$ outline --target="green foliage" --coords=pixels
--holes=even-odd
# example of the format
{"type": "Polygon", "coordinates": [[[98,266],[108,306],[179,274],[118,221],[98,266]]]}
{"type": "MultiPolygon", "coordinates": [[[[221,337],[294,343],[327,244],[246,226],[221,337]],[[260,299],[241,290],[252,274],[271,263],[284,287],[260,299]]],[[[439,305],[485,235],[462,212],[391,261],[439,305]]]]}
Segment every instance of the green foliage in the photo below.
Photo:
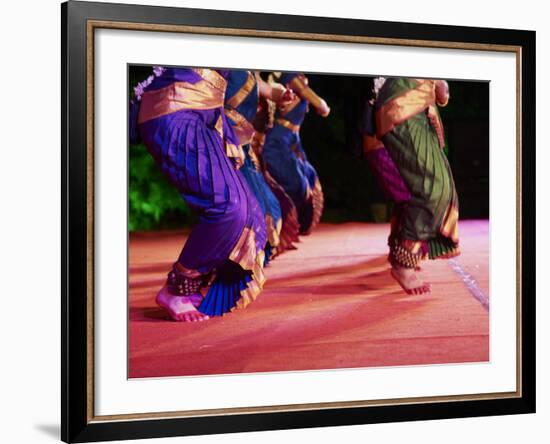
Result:
{"type": "Polygon", "coordinates": [[[128,222],[130,231],[138,231],[165,228],[174,228],[192,222],[193,216],[174,186],[170,184],[160,172],[153,159],[144,145],[130,145],[129,156],[130,161],[129,178],[129,217],[128,222]]]}

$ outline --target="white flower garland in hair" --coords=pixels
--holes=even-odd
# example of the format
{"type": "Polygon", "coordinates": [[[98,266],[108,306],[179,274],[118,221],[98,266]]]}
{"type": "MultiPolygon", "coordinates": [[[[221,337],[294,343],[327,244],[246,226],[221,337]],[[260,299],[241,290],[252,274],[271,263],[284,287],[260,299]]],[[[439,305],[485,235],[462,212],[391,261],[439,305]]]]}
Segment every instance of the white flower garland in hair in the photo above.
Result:
{"type": "Polygon", "coordinates": [[[153,82],[156,77],[160,77],[166,69],[160,66],[153,66],[153,74],[143,81],[139,83],[134,87],[134,91],[137,101],[141,100],[142,95],[147,87],[153,82]]]}
{"type": "Polygon", "coordinates": [[[374,84],[373,91],[376,97],[378,94],[380,90],[384,84],[386,80],[386,78],[384,77],[378,77],[374,79],[374,84]]]}

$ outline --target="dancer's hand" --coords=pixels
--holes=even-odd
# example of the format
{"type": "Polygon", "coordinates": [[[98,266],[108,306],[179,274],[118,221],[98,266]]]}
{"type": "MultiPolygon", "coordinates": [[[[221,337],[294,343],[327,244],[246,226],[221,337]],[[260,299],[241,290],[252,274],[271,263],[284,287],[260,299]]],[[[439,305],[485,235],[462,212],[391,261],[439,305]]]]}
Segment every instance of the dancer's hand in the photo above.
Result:
{"type": "Polygon", "coordinates": [[[317,113],[319,114],[323,117],[327,117],[328,116],[330,112],[330,108],[324,99],[320,99],[320,101],[316,108],[317,113]]]}
{"type": "Polygon", "coordinates": [[[289,102],[295,98],[294,92],[290,89],[278,83],[273,83],[269,84],[261,79],[258,79],[259,89],[260,96],[273,101],[278,104],[282,102],[289,102]]]}
{"type": "Polygon", "coordinates": [[[277,101],[277,105],[281,107],[286,105],[295,100],[296,99],[296,95],[292,89],[286,88],[285,87],[284,91],[277,101]]]}
{"type": "Polygon", "coordinates": [[[436,101],[439,106],[446,106],[448,102],[449,98],[449,88],[448,83],[444,80],[436,80],[435,85],[435,87],[436,101]]]}
{"type": "Polygon", "coordinates": [[[271,93],[268,98],[272,100],[277,103],[283,96],[286,90],[286,88],[282,85],[278,83],[273,83],[269,85],[271,88],[271,93]]]}
{"type": "Polygon", "coordinates": [[[271,99],[279,105],[283,105],[294,100],[296,96],[292,89],[276,83],[272,85],[272,90],[271,99]]]}

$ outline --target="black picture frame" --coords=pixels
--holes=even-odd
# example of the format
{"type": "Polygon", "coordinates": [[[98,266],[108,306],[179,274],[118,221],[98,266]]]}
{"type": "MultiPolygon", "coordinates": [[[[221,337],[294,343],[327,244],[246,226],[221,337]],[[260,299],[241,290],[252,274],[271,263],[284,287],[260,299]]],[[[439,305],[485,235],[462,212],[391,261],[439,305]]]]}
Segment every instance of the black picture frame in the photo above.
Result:
{"type": "Polygon", "coordinates": [[[70,1],[61,5],[62,38],[62,127],[62,277],[62,388],[61,435],[64,442],[83,442],[300,428],[529,413],[535,412],[535,79],[535,31],[527,31],[359,20],[130,5],[70,1]],[[204,415],[192,417],[152,417],[148,419],[104,420],[93,417],[93,402],[90,398],[90,340],[93,335],[93,316],[88,297],[93,288],[90,274],[91,250],[90,205],[92,205],[89,148],[91,142],[88,80],[90,75],[89,21],[99,21],[260,31],[274,33],[295,33],[339,37],[368,37],[387,41],[440,42],[442,47],[451,47],[455,44],[506,45],[517,48],[520,59],[518,70],[521,80],[519,118],[521,131],[518,140],[518,149],[521,180],[517,196],[520,209],[521,230],[519,234],[520,256],[518,266],[521,271],[518,290],[521,295],[518,319],[520,344],[519,373],[520,393],[493,399],[445,400],[407,403],[389,402],[384,405],[324,408],[320,409],[265,412],[242,412],[226,415],[204,415]]]}

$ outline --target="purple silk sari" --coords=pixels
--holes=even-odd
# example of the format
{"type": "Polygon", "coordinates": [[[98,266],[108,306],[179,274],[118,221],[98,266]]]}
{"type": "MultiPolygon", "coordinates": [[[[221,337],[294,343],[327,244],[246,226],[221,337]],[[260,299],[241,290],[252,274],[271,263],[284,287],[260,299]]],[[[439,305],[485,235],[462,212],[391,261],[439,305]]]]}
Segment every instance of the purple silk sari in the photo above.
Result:
{"type": "Polygon", "coordinates": [[[240,156],[238,142],[223,112],[223,100],[226,84],[224,71],[181,69],[169,68],[149,86],[143,94],[138,122],[140,136],[159,167],[177,189],[187,204],[196,211],[200,220],[192,230],[177,260],[189,278],[194,278],[212,272],[217,276],[199,310],[208,315],[220,315],[239,305],[245,305],[257,296],[263,286],[264,278],[261,266],[266,238],[265,224],[260,206],[248,187],[241,173],[236,169],[240,156]]]}

